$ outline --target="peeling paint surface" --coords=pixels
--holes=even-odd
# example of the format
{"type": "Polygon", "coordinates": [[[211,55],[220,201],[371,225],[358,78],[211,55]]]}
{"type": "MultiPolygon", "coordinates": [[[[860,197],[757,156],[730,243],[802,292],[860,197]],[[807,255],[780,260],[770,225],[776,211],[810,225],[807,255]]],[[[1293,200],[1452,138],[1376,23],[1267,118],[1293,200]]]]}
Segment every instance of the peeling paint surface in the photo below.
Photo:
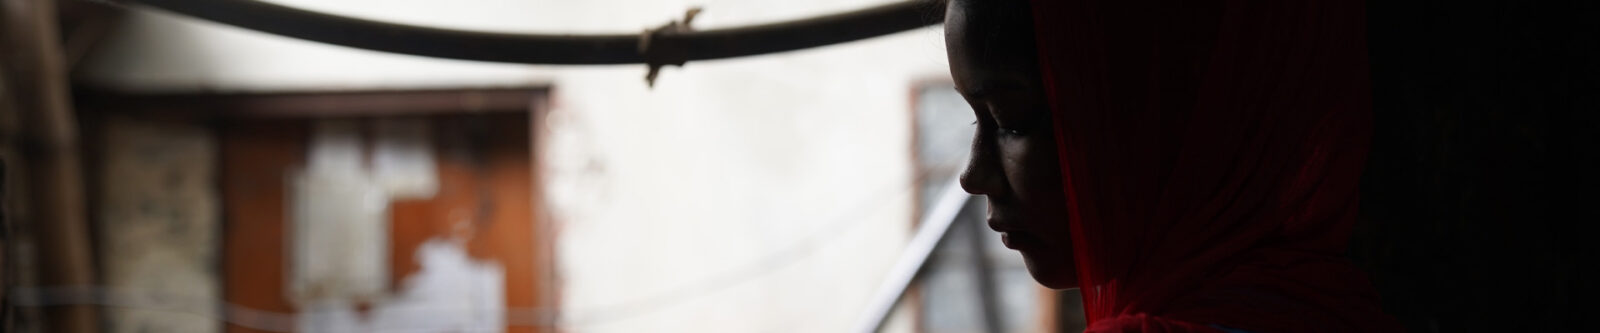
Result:
{"type": "Polygon", "coordinates": [[[380,296],[388,286],[388,197],[382,187],[375,183],[364,165],[364,150],[358,123],[345,121],[325,121],[318,123],[310,142],[306,169],[291,179],[292,225],[292,274],[290,299],[304,306],[315,306],[331,302],[356,302],[370,300],[380,296]]]}
{"type": "Polygon", "coordinates": [[[472,259],[467,249],[468,238],[446,235],[428,239],[411,253],[421,269],[404,277],[393,292],[389,292],[390,201],[430,198],[438,191],[439,182],[428,121],[421,119],[385,119],[369,121],[318,121],[307,151],[307,166],[294,180],[295,239],[293,248],[296,271],[294,298],[299,304],[297,332],[497,332],[505,329],[505,270],[497,261],[472,259]],[[373,130],[372,136],[363,135],[363,128],[373,130]]]}
{"type": "Polygon", "coordinates": [[[364,314],[357,310],[359,305],[347,300],[327,300],[309,305],[301,311],[298,332],[500,332],[505,325],[504,276],[502,266],[496,262],[476,260],[468,256],[461,242],[434,238],[427,242],[415,254],[424,269],[406,278],[397,294],[377,302],[364,314]]]}

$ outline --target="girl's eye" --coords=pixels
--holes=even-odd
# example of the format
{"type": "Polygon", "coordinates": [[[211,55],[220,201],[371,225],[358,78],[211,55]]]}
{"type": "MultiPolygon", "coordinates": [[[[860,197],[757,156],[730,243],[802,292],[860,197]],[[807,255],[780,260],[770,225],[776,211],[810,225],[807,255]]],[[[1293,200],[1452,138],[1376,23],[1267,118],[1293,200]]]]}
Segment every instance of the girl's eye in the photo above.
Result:
{"type": "Polygon", "coordinates": [[[1012,136],[1022,136],[1024,133],[1020,130],[1017,129],[1000,127],[1001,128],[997,128],[998,131],[1007,135],[1012,136]]]}

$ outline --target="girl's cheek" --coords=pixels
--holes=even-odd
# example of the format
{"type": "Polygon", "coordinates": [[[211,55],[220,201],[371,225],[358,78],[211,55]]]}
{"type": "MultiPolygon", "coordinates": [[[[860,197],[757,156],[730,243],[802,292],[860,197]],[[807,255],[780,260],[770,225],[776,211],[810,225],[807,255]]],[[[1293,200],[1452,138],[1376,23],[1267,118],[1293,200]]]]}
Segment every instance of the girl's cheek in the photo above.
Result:
{"type": "Polygon", "coordinates": [[[1041,145],[1030,143],[1031,139],[1016,139],[1001,145],[1005,170],[1015,195],[1022,198],[1028,198],[1035,197],[1034,192],[1043,189],[1047,189],[1060,185],[1047,181],[1050,177],[1044,177],[1059,172],[1058,168],[1054,167],[1049,163],[1041,163],[1040,158],[1055,155],[1053,154],[1042,154],[1032,149],[1041,145]]]}

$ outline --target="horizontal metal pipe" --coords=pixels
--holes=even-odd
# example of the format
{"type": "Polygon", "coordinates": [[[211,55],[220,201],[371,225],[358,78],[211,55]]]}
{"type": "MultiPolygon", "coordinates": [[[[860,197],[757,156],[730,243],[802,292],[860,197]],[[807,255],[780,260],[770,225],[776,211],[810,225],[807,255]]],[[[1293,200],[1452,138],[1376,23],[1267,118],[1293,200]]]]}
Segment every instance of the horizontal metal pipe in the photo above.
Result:
{"type": "MultiPolygon", "coordinates": [[[[326,14],[258,1],[242,0],[126,0],[186,15],[253,30],[300,39],[385,52],[454,59],[513,63],[575,65],[629,64],[647,63],[639,48],[640,35],[566,35],[497,33],[444,29],[388,23],[326,14]]],[[[682,48],[688,61],[728,58],[789,51],[854,41],[932,25],[942,21],[944,8],[941,0],[912,0],[813,18],[732,28],[687,32],[655,36],[650,42],[653,46],[682,48]]]]}

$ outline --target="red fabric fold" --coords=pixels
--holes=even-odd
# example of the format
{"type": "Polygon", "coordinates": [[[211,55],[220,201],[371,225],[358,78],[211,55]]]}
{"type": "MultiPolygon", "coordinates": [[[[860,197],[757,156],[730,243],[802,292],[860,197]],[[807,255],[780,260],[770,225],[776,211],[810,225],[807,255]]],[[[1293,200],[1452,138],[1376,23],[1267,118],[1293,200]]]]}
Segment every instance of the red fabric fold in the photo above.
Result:
{"type": "Polygon", "coordinates": [[[1078,275],[1091,332],[1215,332],[1212,324],[1258,332],[1399,332],[1399,325],[1380,311],[1375,294],[1362,274],[1343,258],[1357,209],[1357,186],[1367,149],[1371,119],[1363,1],[1301,0],[1267,1],[1033,0],[1037,47],[1055,123],[1078,275]]]}

